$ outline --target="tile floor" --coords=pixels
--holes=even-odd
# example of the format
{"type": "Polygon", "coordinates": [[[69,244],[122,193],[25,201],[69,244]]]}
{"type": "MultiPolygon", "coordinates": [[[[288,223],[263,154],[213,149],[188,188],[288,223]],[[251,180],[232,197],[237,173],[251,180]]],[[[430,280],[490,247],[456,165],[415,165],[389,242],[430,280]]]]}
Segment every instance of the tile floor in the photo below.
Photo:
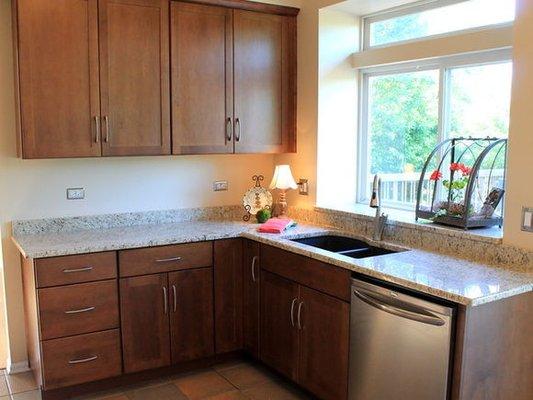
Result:
{"type": "MultiPolygon", "coordinates": [[[[78,398],[77,400],[310,400],[311,398],[292,385],[284,381],[258,365],[242,361],[238,361],[219,365],[211,368],[164,378],[78,398]]],[[[0,400],[40,400],[41,396],[30,373],[6,375],[0,370],[0,400]]]]}

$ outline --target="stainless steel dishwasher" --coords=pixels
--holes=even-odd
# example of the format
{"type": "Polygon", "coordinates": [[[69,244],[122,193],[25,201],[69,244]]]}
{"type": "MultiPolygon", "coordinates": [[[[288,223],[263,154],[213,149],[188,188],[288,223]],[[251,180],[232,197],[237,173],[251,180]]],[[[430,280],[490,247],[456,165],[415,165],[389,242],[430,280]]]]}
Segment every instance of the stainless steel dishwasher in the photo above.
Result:
{"type": "Polygon", "coordinates": [[[352,283],[350,349],[350,400],[446,400],[448,395],[449,370],[451,341],[451,329],[454,310],[434,303],[373,284],[354,279],[352,283]]]}

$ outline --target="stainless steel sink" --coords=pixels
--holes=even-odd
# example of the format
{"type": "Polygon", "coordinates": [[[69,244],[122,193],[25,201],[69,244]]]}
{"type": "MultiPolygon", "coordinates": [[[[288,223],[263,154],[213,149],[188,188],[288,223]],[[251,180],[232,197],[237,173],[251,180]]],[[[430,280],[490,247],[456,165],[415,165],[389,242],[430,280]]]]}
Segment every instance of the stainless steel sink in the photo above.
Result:
{"type": "Polygon", "coordinates": [[[347,237],[330,235],[326,235],[292,240],[292,241],[340,254],[353,258],[359,259],[364,258],[388,254],[396,253],[397,251],[387,249],[370,245],[364,241],[347,237]]]}

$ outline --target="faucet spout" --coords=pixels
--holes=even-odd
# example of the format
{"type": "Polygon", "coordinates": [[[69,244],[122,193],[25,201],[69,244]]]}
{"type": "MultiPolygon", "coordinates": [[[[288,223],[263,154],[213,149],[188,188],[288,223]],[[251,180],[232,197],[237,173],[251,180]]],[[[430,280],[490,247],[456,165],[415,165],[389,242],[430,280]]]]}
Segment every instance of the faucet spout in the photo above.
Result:
{"type": "Polygon", "coordinates": [[[374,177],[372,193],[369,206],[376,209],[376,212],[374,222],[374,228],[373,239],[377,241],[382,240],[384,230],[388,217],[387,215],[381,212],[381,180],[377,173],[374,177]]]}

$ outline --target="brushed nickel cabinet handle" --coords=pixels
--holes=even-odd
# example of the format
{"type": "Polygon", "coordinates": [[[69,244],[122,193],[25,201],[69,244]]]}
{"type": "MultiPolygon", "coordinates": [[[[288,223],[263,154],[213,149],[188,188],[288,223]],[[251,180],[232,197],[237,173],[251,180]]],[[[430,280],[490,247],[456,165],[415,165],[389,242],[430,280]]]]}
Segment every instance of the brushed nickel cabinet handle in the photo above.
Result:
{"type": "Polygon", "coordinates": [[[105,132],[106,130],[105,138],[105,142],[108,143],[110,138],[110,127],[109,118],[107,115],[103,117],[105,125],[105,132]]]}
{"type": "Polygon", "coordinates": [[[298,329],[301,330],[303,329],[303,327],[301,319],[301,315],[302,309],[304,305],[304,302],[301,302],[298,307],[298,314],[297,319],[298,329]]]}
{"type": "Polygon", "coordinates": [[[290,318],[292,327],[295,327],[294,315],[294,311],[295,305],[297,301],[297,298],[296,298],[294,299],[293,300],[291,306],[290,318]]]}
{"type": "Polygon", "coordinates": [[[232,119],[233,118],[229,117],[226,122],[226,138],[227,142],[231,142],[233,133],[232,119]]]}
{"type": "Polygon", "coordinates": [[[258,260],[258,256],[254,256],[252,260],[251,270],[252,276],[252,280],[254,283],[257,282],[257,277],[255,272],[256,266],[256,264],[258,260]]]}
{"type": "Polygon", "coordinates": [[[177,309],[177,292],[176,285],[172,285],[173,297],[173,312],[176,313],[177,309]]]}
{"type": "Polygon", "coordinates": [[[99,358],[97,357],[99,356],[94,356],[90,357],[81,359],[76,359],[68,361],[68,363],[72,365],[73,364],[77,364],[89,362],[93,361],[99,358]]]}
{"type": "Polygon", "coordinates": [[[181,261],[182,259],[182,257],[181,257],[177,256],[179,257],[174,257],[162,259],[158,259],[154,261],[157,263],[164,263],[177,261],[181,261]]]}
{"type": "Polygon", "coordinates": [[[238,142],[241,140],[241,123],[239,118],[236,118],[235,123],[235,141],[238,142]]]}
{"type": "Polygon", "coordinates": [[[162,287],[163,291],[164,309],[164,314],[167,315],[168,313],[168,302],[167,289],[166,287],[162,287]]]}
{"type": "Polygon", "coordinates": [[[100,125],[100,118],[99,116],[95,116],[94,118],[95,122],[95,143],[99,143],[101,134],[100,125]]]}
{"type": "Polygon", "coordinates": [[[65,311],[65,314],[78,314],[88,312],[95,310],[96,307],[92,306],[94,307],[89,307],[81,309],[73,310],[69,310],[65,311]]]}
{"type": "Polygon", "coordinates": [[[84,272],[88,272],[93,270],[93,267],[82,267],[84,268],[70,269],[65,269],[61,272],[66,273],[73,273],[84,272]]]}

